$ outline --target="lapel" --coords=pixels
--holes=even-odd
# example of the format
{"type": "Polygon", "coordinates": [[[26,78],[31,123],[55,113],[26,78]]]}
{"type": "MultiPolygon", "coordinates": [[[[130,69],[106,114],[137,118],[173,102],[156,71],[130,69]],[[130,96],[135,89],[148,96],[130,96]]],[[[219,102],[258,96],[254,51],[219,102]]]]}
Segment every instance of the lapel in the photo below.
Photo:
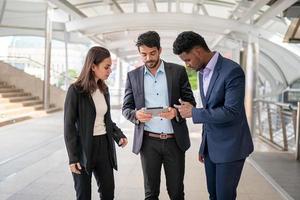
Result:
{"type": "Polygon", "coordinates": [[[222,57],[219,53],[219,56],[214,70],[211,78],[207,92],[205,97],[206,101],[207,102],[208,102],[211,92],[217,79],[219,75],[219,70],[221,66],[222,62],[222,57]]]}
{"type": "Polygon", "coordinates": [[[92,98],[92,95],[90,94],[88,94],[88,98],[90,105],[91,105],[94,112],[95,114],[96,112],[96,110],[94,102],[92,98]]]}
{"type": "Polygon", "coordinates": [[[161,62],[164,62],[164,66],[166,75],[167,83],[168,93],[169,105],[171,105],[172,89],[172,67],[167,63],[163,61],[161,62]]]}
{"type": "Polygon", "coordinates": [[[108,87],[104,93],[104,97],[107,105],[107,111],[111,110],[110,109],[110,101],[109,94],[109,90],[108,87]]]}
{"type": "Polygon", "coordinates": [[[139,68],[137,76],[136,75],[137,81],[137,90],[138,94],[140,90],[141,94],[142,107],[145,107],[145,100],[144,85],[144,76],[145,66],[143,66],[139,68]]]}
{"type": "Polygon", "coordinates": [[[203,86],[203,77],[202,73],[198,72],[199,76],[198,77],[199,82],[200,94],[203,106],[204,107],[206,107],[206,100],[204,95],[203,86]]]}

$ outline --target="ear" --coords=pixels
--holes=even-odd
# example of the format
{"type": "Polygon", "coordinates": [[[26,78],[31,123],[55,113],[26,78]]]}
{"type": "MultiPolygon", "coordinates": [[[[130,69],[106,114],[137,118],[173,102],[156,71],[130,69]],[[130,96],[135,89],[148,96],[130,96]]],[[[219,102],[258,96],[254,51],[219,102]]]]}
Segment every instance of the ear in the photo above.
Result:
{"type": "Polygon", "coordinates": [[[200,53],[202,52],[202,48],[198,47],[196,47],[195,46],[194,51],[199,54],[200,53]]]}
{"type": "Polygon", "coordinates": [[[161,46],[158,51],[159,55],[161,54],[162,50],[161,46]]]}
{"type": "Polygon", "coordinates": [[[96,67],[97,67],[94,63],[92,66],[92,71],[94,72],[96,67]]]}

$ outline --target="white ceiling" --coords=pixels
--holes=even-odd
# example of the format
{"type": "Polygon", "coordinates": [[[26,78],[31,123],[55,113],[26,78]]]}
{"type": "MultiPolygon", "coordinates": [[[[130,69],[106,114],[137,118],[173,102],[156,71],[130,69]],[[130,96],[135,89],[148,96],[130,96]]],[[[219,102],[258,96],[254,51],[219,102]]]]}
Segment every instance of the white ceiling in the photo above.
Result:
{"type": "MultiPolygon", "coordinates": [[[[180,32],[186,30],[193,30],[203,35],[210,47],[215,50],[224,49],[234,51],[241,47],[242,41],[248,40],[249,35],[259,38],[265,48],[270,48],[271,56],[276,56],[282,51],[289,52],[271,41],[272,36],[283,37],[290,22],[282,16],[282,11],[294,4],[298,0],[277,0],[271,5],[267,5],[271,0],[172,0],[47,0],[0,0],[0,36],[15,35],[31,35],[44,36],[45,18],[47,3],[55,10],[52,18],[54,22],[53,31],[53,37],[63,41],[66,31],[70,36],[69,41],[73,43],[87,43],[91,40],[108,48],[125,61],[132,63],[138,62],[137,52],[135,41],[140,33],[150,30],[155,30],[160,34],[163,51],[163,57],[175,62],[180,62],[172,52],[172,43],[180,32]]],[[[295,73],[287,72],[286,75],[289,80],[295,79],[295,73]]],[[[278,60],[279,65],[284,65],[288,67],[289,63],[282,60],[278,60]]],[[[296,55],[291,56],[296,57],[295,61],[299,61],[296,55]]]]}

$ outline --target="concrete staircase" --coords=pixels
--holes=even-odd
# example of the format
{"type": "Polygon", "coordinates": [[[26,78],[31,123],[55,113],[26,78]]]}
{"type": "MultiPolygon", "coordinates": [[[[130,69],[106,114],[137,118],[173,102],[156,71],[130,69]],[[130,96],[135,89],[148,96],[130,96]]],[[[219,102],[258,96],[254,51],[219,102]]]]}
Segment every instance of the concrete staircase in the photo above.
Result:
{"type": "Polygon", "coordinates": [[[51,104],[49,109],[44,110],[43,106],[43,102],[37,97],[33,96],[29,93],[23,91],[23,89],[16,88],[12,85],[9,85],[5,82],[0,82],[0,127],[6,125],[22,121],[36,117],[43,116],[49,113],[59,111],[62,109],[57,107],[53,104],[51,104]]]}

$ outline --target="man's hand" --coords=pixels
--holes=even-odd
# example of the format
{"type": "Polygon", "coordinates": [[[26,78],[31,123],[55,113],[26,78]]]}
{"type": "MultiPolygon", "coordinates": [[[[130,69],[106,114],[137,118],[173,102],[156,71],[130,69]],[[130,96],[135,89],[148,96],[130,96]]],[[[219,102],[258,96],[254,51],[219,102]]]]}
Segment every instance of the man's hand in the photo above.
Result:
{"type": "Polygon", "coordinates": [[[152,117],[152,114],[148,113],[146,113],[143,111],[143,107],[142,109],[138,110],[135,115],[136,119],[143,123],[150,121],[152,117]]]}
{"type": "Polygon", "coordinates": [[[174,103],[174,107],[177,108],[181,116],[181,117],[186,118],[192,117],[192,109],[194,106],[188,102],[182,101],[180,98],[179,101],[181,105],[175,105],[174,103]]]}
{"type": "Polygon", "coordinates": [[[202,163],[204,163],[204,156],[200,154],[199,153],[198,160],[202,163]]]}
{"type": "Polygon", "coordinates": [[[74,163],[69,165],[71,172],[75,173],[76,174],[81,174],[80,170],[82,169],[82,168],[79,162],[78,163],[74,163]]]}
{"type": "Polygon", "coordinates": [[[169,107],[168,107],[168,112],[163,112],[159,114],[160,117],[165,118],[169,120],[174,119],[172,118],[176,117],[177,113],[177,111],[175,108],[169,107]]]}
{"type": "Polygon", "coordinates": [[[120,139],[118,144],[123,148],[127,145],[128,141],[127,138],[122,138],[120,139]]]}

